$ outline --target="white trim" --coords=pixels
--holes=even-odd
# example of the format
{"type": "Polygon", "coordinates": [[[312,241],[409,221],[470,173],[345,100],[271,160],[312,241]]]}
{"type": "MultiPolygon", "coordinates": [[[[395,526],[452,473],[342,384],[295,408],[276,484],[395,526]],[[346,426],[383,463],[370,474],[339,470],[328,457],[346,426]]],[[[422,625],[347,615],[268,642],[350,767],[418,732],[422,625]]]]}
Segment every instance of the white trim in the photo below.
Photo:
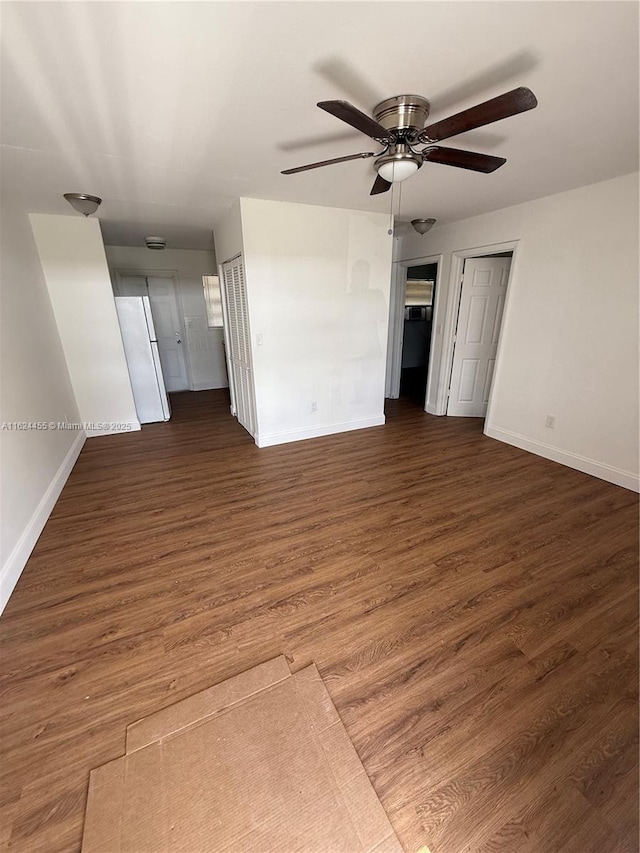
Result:
{"type": "Polygon", "coordinates": [[[403,338],[403,320],[404,316],[403,305],[406,286],[406,271],[399,262],[394,262],[392,266],[391,286],[390,290],[387,356],[385,383],[385,397],[391,399],[397,399],[399,395],[403,338]]]}
{"type": "Polygon", "coordinates": [[[0,614],[3,611],[17,582],[65,484],[83,447],[87,435],[82,430],[76,437],[70,448],[11,553],[0,570],[0,614]]]}
{"type": "Polygon", "coordinates": [[[490,413],[493,390],[497,384],[496,378],[500,367],[500,357],[503,337],[502,333],[508,321],[510,301],[510,296],[512,292],[519,240],[509,241],[451,252],[451,265],[445,318],[444,323],[440,369],[435,390],[435,400],[430,396],[431,386],[428,386],[427,398],[436,415],[446,415],[450,381],[453,363],[454,338],[457,324],[464,264],[466,259],[485,256],[509,251],[513,252],[506,293],[493,377],[486,418],[488,419],[490,413]]]}
{"type": "Polygon", "coordinates": [[[383,425],[385,424],[385,415],[368,418],[360,420],[340,423],[328,424],[320,426],[263,435],[258,434],[255,440],[257,446],[261,448],[286,443],[329,435],[383,425]]]}
{"type": "Polygon", "coordinates": [[[511,431],[485,425],[484,434],[490,437],[582,472],[636,492],[640,491],[640,478],[634,474],[577,454],[526,437],[511,431]]]}

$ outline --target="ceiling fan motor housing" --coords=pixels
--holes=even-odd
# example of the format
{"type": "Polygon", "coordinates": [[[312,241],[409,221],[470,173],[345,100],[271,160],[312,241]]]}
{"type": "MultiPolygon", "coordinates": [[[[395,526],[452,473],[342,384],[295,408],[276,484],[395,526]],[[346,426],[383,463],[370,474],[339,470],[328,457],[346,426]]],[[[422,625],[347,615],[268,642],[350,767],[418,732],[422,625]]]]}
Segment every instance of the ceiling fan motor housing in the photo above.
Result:
{"type": "Polygon", "coordinates": [[[384,100],[375,106],[373,113],[373,119],[386,129],[397,133],[399,138],[416,136],[424,127],[430,111],[430,103],[426,98],[416,95],[399,95],[384,100]]]}

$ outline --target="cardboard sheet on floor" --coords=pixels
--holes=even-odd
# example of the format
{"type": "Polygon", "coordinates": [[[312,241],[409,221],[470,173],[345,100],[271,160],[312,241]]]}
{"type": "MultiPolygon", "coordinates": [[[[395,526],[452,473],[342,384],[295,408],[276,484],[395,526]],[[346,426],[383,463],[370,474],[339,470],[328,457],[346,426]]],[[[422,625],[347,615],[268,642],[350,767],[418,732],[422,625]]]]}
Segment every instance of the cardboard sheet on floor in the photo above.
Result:
{"type": "Polygon", "coordinates": [[[125,755],[91,772],[82,853],[146,853],[224,851],[251,851],[255,853],[402,853],[402,849],[314,664],[292,675],[283,656],[263,664],[128,726],[125,755]]]}

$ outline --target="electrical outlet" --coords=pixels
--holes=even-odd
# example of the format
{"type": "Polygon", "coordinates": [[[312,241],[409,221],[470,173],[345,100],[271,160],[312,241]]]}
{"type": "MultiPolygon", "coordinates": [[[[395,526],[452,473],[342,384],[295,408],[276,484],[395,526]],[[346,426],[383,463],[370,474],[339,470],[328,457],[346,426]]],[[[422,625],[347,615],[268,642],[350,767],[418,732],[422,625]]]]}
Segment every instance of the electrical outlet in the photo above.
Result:
{"type": "Polygon", "coordinates": [[[311,411],[313,412],[317,412],[317,403],[316,401],[312,401],[311,406],[311,411]]]}
{"type": "Polygon", "coordinates": [[[259,332],[256,336],[256,345],[258,346],[262,346],[263,344],[263,335],[259,332]]]}
{"type": "Polygon", "coordinates": [[[555,427],[556,420],[556,416],[552,415],[547,415],[545,423],[546,428],[550,429],[554,429],[555,427]]]}

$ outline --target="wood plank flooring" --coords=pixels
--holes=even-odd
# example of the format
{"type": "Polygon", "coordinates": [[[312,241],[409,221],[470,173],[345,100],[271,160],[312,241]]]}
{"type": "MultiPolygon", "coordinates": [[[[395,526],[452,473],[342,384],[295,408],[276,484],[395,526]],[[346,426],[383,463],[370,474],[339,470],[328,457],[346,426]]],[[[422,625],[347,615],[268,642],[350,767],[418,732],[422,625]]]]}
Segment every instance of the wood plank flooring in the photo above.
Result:
{"type": "Polygon", "coordinates": [[[2,790],[0,801],[0,844],[13,851],[78,851],[90,769],[124,753],[125,724],[283,652],[295,670],[315,661],[406,851],[440,853],[627,853],[637,850],[638,505],[633,493],[486,438],[478,420],[435,418],[402,401],[388,404],[387,426],[261,450],[229,415],[225,391],[172,395],[173,420],[133,434],[89,439],[0,621],[2,790]]]}

